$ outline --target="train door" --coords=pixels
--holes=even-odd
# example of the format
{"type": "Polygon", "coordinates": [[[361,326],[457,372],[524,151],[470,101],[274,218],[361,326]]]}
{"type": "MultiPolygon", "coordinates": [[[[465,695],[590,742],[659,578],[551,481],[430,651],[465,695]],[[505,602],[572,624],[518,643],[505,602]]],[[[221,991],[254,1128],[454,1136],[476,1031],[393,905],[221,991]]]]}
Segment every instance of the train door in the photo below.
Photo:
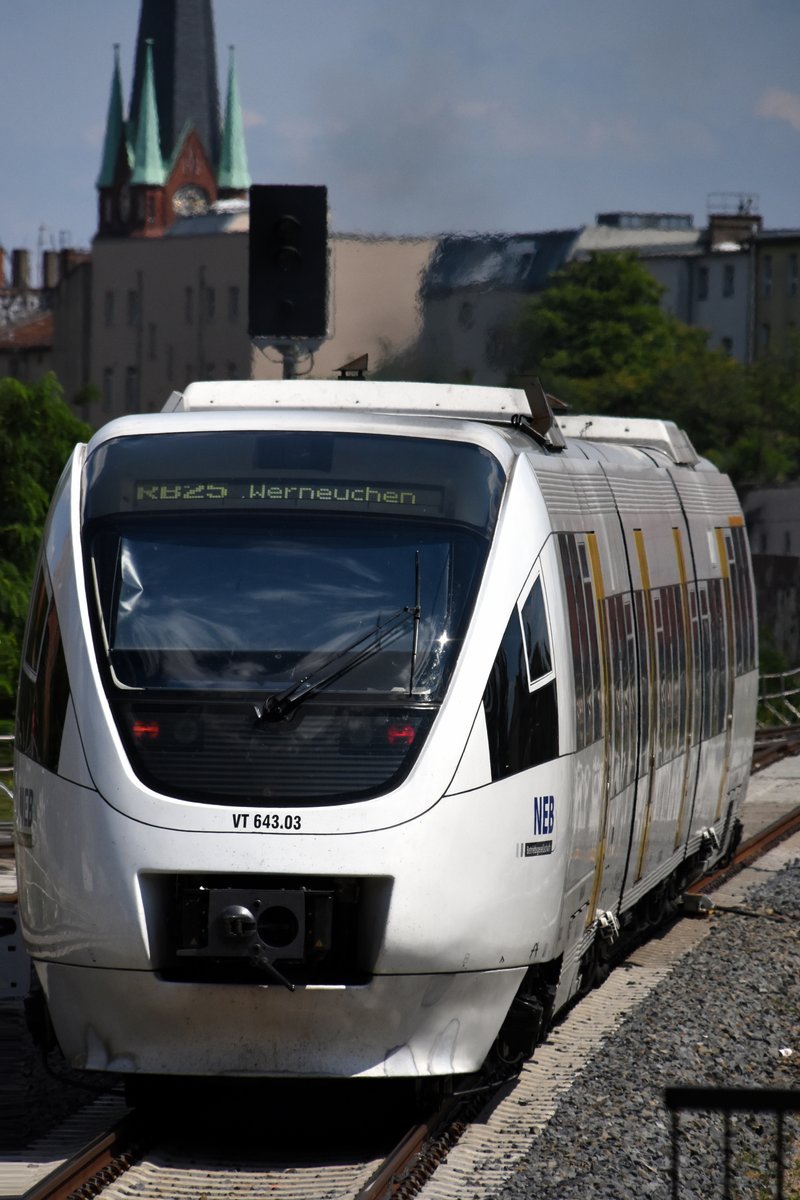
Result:
{"type": "Polygon", "coordinates": [[[640,807],[634,835],[628,889],[629,899],[635,899],[655,873],[662,876],[672,856],[679,854],[688,834],[697,783],[698,748],[700,731],[699,672],[700,631],[696,585],[687,563],[686,530],[681,524],[663,529],[654,550],[655,577],[642,530],[633,531],[642,590],[636,594],[637,626],[640,648],[641,735],[640,746],[640,807]]]}

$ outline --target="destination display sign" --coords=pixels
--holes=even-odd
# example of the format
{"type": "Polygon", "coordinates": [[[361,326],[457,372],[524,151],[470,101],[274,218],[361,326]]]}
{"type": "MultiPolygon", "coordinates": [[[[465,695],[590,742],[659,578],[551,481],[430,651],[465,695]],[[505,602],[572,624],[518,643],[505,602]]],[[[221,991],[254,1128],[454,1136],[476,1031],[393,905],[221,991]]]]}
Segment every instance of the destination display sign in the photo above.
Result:
{"type": "Polygon", "coordinates": [[[451,439],[312,430],[227,430],[131,434],[101,443],[86,457],[84,519],[88,523],[108,516],[134,511],[140,514],[237,513],[367,514],[448,521],[468,525],[489,537],[495,521],[505,482],[504,472],[492,454],[476,445],[451,439]]]}
{"type": "Polygon", "coordinates": [[[422,511],[429,514],[442,513],[444,506],[444,489],[440,487],[410,485],[395,481],[331,481],[241,478],[235,479],[157,479],[137,480],[134,485],[133,504],[138,509],[242,507],[340,509],[379,511],[402,510],[422,511]]]}

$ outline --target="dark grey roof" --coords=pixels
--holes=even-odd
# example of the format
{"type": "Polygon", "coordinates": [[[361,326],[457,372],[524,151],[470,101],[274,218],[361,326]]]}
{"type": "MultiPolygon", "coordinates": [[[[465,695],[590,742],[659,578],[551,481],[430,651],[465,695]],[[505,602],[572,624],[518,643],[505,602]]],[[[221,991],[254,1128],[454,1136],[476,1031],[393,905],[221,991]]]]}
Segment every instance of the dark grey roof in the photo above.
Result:
{"type": "Polygon", "coordinates": [[[762,228],[756,235],[757,242],[766,242],[772,240],[778,240],[795,241],[800,240],[800,228],[788,229],[766,229],[762,228]]]}
{"type": "Polygon", "coordinates": [[[146,40],[153,39],[155,83],[162,157],[168,161],[187,122],[194,125],[213,165],[218,163],[220,151],[220,111],[212,5],[212,0],[142,0],[136,51],[134,77],[129,114],[133,125],[138,121],[140,96],[144,81],[146,40]]]}
{"type": "Polygon", "coordinates": [[[567,262],[581,229],[524,234],[448,235],[441,239],[425,273],[421,289],[424,298],[445,296],[456,290],[495,291],[501,290],[531,292],[543,287],[552,273],[567,262]]]}

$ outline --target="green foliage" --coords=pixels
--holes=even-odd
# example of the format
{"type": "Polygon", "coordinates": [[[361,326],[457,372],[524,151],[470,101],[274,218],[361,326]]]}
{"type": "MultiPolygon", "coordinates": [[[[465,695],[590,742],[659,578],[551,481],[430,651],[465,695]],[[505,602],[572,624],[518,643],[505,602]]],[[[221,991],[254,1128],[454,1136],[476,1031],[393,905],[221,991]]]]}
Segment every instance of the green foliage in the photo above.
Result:
{"type": "Polygon", "coordinates": [[[585,261],[573,262],[555,274],[544,292],[525,306],[520,321],[521,373],[538,373],[550,390],[576,411],[673,420],[686,431],[698,450],[727,472],[739,487],[794,478],[800,473],[800,341],[780,358],[763,359],[747,367],[718,350],[709,349],[704,331],[688,327],[658,307],[662,289],[633,255],[595,254],[585,261]]]}
{"type": "Polygon", "coordinates": [[[32,578],[51,495],[73,446],[91,435],[91,428],[75,418],[63,400],[60,388],[54,376],[50,375],[31,388],[12,378],[0,379],[0,461],[4,465],[0,474],[0,718],[8,718],[12,711],[17,681],[20,649],[32,578]]]}

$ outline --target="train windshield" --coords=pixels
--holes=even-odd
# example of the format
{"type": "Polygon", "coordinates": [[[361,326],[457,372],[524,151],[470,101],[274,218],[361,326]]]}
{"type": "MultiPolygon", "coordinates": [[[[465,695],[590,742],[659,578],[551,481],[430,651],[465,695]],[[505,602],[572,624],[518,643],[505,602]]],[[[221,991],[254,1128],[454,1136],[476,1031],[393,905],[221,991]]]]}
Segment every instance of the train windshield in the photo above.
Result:
{"type": "MultiPolygon", "coordinates": [[[[425,737],[455,662],[482,575],[504,480],[495,458],[474,444],[370,435],[277,433],[167,435],[121,439],[101,448],[88,463],[85,515],[87,561],[96,590],[98,642],[105,652],[109,686],[123,734],[133,738],[132,760],[171,774],[164,748],[195,729],[202,747],[214,743],[218,757],[231,759],[227,783],[240,777],[250,799],[259,792],[261,761],[249,774],[235,756],[243,737],[271,747],[267,796],[362,796],[396,780],[409,768],[425,737]],[[342,752],[332,767],[332,737],[342,752]],[[325,762],[313,763],[321,745],[325,762]]],[[[190,768],[190,794],[205,788],[190,768]]]]}
{"type": "Polygon", "coordinates": [[[295,513],[289,519],[184,515],[114,523],[98,531],[93,541],[112,674],[120,687],[138,689],[201,689],[280,692],[305,680],[310,684],[336,666],[326,691],[403,692],[430,699],[439,695],[483,561],[484,540],[472,531],[377,517],[318,517],[295,513]]]}

